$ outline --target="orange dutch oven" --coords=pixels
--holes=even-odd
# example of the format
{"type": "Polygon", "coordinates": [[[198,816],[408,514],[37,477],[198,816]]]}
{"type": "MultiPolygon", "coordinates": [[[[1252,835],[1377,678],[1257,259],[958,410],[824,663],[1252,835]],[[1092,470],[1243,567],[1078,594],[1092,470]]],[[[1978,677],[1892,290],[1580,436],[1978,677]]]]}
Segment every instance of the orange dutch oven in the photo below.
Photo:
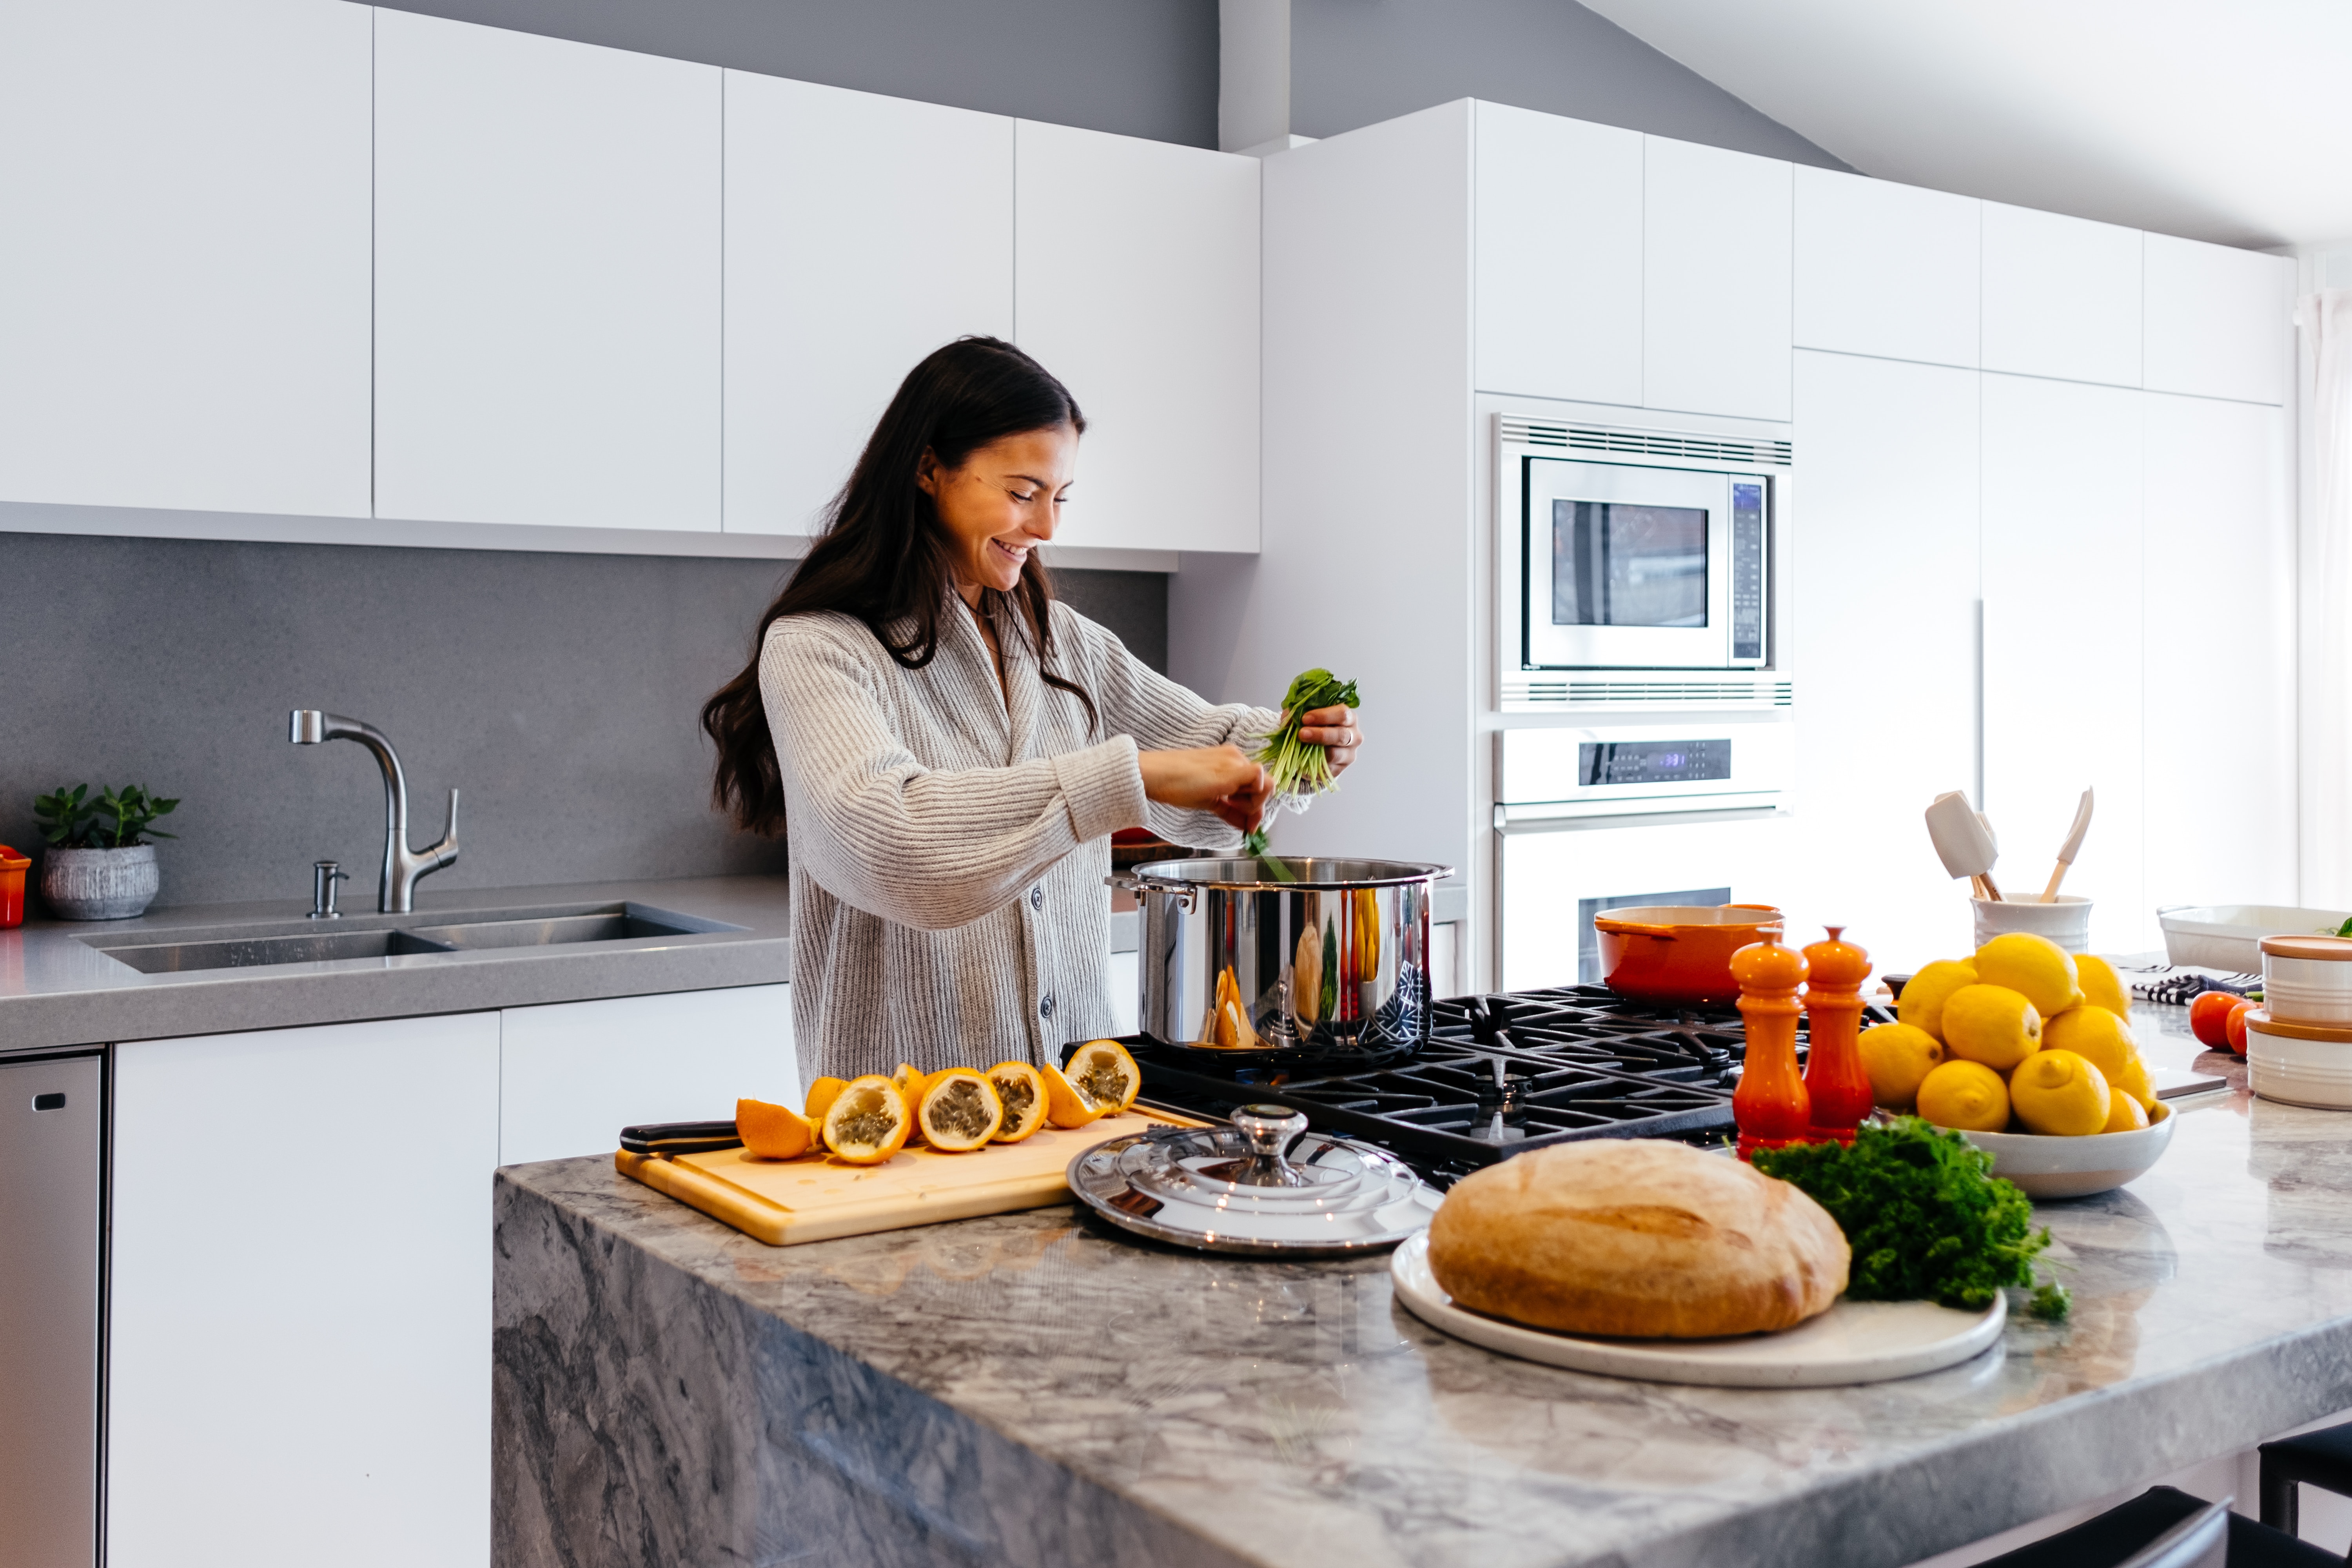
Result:
{"type": "Polygon", "coordinates": [[[1729,963],[1737,950],[1762,940],[1764,933],[1783,934],[1784,916],[1776,907],[1759,904],[1728,904],[1716,907],[1661,906],[1620,908],[1597,913],[1593,919],[1605,984],[1622,995],[1646,1002],[1691,1006],[1735,1004],[1740,993],[1729,963]]]}

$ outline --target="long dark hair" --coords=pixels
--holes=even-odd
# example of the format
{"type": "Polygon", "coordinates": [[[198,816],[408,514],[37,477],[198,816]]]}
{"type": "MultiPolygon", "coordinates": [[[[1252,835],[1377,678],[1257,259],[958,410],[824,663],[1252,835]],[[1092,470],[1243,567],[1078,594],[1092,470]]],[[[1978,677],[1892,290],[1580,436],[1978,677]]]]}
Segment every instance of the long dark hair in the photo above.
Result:
{"type": "MultiPolygon", "coordinates": [[[[745,668],[704,703],[699,721],[718,749],[712,801],[742,829],[772,837],[784,826],[785,805],[780,770],[759,686],[761,651],[770,626],[782,616],[818,611],[836,611],[860,619],[902,668],[921,669],[934,658],[955,580],[950,547],[929,497],[916,479],[927,452],[943,469],[960,468],[974,451],[1003,437],[1066,425],[1083,435],[1084,417],[1066,387],[1019,348],[994,338],[970,335],[932,352],[908,373],[878,422],[845,487],[829,506],[825,529],[758,624],[745,668]]],[[[1002,639],[1015,627],[1036,654],[1046,684],[1075,695],[1086,708],[1090,731],[1099,722],[1095,702],[1080,686],[1052,672],[1051,581],[1038,552],[1032,550],[1013,591],[983,590],[979,609],[1002,639]]]]}

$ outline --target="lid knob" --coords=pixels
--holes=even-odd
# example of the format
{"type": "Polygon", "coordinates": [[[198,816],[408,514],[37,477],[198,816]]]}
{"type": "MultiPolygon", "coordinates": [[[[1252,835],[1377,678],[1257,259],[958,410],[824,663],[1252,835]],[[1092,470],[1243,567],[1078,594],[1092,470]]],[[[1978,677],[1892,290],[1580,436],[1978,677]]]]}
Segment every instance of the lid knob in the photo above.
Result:
{"type": "Polygon", "coordinates": [[[1309,1129],[1306,1115],[1277,1104],[1257,1104],[1237,1108],[1231,1115],[1231,1124],[1250,1144],[1250,1152],[1230,1177],[1238,1184],[1289,1187],[1307,1184],[1307,1178],[1289,1164],[1283,1155],[1291,1142],[1309,1129]]]}

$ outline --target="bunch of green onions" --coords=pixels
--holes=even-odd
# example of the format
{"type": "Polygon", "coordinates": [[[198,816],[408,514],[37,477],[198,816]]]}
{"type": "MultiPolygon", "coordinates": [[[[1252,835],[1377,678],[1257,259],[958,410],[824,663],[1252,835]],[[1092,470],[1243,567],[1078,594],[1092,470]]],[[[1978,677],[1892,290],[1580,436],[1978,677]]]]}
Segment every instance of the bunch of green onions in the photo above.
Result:
{"type": "MultiPolygon", "coordinates": [[[[1326,749],[1300,739],[1301,724],[1305,714],[1334,706],[1360,706],[1356,682],[1341,680],[1320,668],[1306,670],[1293,680],[1284,699],[1282,719],[1254,759],[1267,769],[1273,786],[1275,811],[1288,804],[1300,810],[1316,795],[1335,787],[1326,749]]],[[[1268,840],[1267,829],[1263,826],[1244,837],[1245,852],[1254,857],[1265,858],[1268,840]]],[[[1284,876],[1286,868],[1275,861],[1276,876],[1284,876]]]]}

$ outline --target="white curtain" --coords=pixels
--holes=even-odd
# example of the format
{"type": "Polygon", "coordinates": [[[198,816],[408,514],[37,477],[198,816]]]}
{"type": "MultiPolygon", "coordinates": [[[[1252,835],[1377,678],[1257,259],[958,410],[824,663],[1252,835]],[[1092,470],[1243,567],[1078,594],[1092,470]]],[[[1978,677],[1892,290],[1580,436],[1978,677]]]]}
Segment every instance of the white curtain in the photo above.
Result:
{"type": "Polygon", "coordinates": [[[2299,546],[2300,604],[2299,723],[2302,903],[2315,908],[2352,909],[2352,289],[2327,289],[2304,298],[2295,315],[2310,351],[2314,493],[2302,513],[2299,546]]]}

